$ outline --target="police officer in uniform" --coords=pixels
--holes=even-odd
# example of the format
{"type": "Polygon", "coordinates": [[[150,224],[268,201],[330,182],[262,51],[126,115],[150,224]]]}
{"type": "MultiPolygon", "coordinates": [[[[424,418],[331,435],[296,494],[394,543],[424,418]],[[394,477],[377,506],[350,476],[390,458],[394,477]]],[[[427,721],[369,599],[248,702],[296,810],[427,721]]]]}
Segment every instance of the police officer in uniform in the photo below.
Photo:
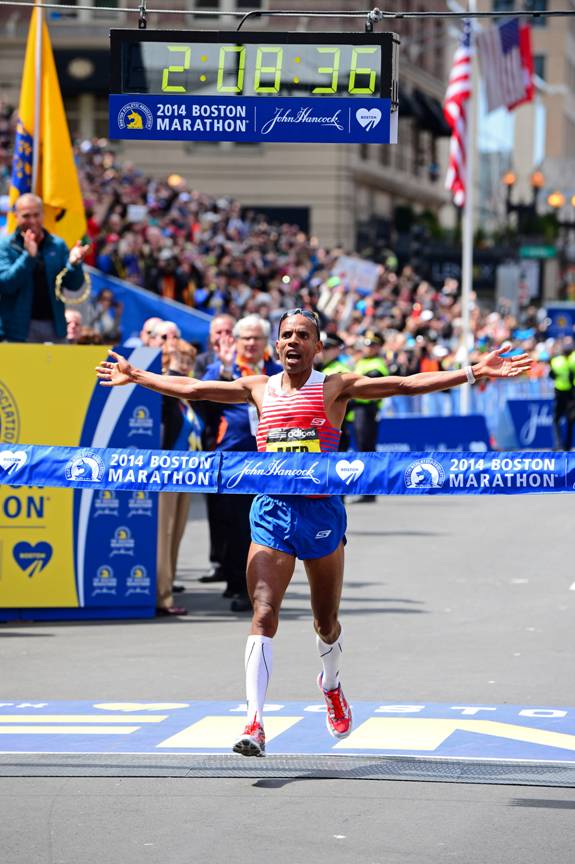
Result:
{"type": "Polygon", "coordinates": [[[554,381],[555,402],[554,413],[554,422],[555,444],[556,449],[571,450],[573,441],[573,429],[575,421],[575,352],[572,340],[567,340],[563,343],[561,351],[551,358],[550,365],[550,376],[554,381]],[[561,430],[561,421],[564,417],[566,422],[566,432],[564,441],[562,443],[561,430]]]}
{"type": "MultiPolygon", "coordinates": [[[[355,399],[353,405],[354,419],[353,423],[356,441],[356,450],[362,452],[372,452],[376,450],[378,425],[377,417],[381,404],[381,400],[361,400],[355,399]]],[[[372,378],[385,377],[390,373],[380,354],[384,341],[382,334],[369,329],[363,336],[363,355],[356,364],[354,371],[359,374],[372,378]]],[[[376,495],[362,495],[354,503],[370,503],[376,501],[376,495]]]]}

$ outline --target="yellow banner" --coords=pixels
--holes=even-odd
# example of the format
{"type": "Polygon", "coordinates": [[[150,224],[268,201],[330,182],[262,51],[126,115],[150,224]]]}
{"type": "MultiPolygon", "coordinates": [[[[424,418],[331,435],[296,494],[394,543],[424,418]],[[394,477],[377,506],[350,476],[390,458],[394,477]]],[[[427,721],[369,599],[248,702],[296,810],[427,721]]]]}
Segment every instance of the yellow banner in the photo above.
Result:
{"type": "MultiPolygon", "coordinates": [[[[11,444],[78,445],[95,385],[94,368],[102,357],[102,347],[1,344],[0,349],[0,443],[11,444]]],[[[78,607],[75,579],[73,512],[73,490],[0,486],[0,607],[9,608],[78,607]]]]}
{"type": "MultiPolygon", "coordinates": [[[[85,211],[55,65],[48,29],[42,19],[42,30],[41,69],[36,69],[36,39],[40,10],[33,9],[27,44],[21,90],[12,177],[9,193],[11,206],[24,192],[33,192],[43,198],[45,210],[44,224],[48,231],[63,238],[70,247],[86,234],[85,211]],[[36,188],[32,189],[32,169],[36,122],[35,113],[36,76],[40,75],[40,128],[39,133],[40,159],[36,188]]],[[[10,213],[8,219],[8,232],[15,230],[14,214],[10,213]]]]}

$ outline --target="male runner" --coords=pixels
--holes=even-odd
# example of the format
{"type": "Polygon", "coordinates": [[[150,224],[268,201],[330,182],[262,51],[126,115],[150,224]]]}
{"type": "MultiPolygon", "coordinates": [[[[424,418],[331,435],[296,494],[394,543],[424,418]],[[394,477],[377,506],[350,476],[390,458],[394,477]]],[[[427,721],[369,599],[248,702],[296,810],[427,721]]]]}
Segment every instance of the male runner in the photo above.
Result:
{"type": "MultiPolygon", "coordinates": [[[[341,425],[350,399],[378,399],[398,395],[413,395],[437,391],[484,378],[516,377],[529,369],[531,361],[526,353],[508,359],[501,356],[509,347],[504,347],[482,356],[479,362],[462,370],[420,373],[405,377],[392,376],[373,378],[353,373],[327,375],[313,370],[314,356],[322,349],[318,321],[314,313],[300,308],[287,311],[280,319],[276,347],[284,372],[272,376],[258,375],[243,377],[231,382],[201,381],[191,378],[167,377],[136,368],[111,350],[115,362],[103,361],[96,369],[102,385],[111,386],[136,383],[166,395],[192,400],[255,404],[259,415],[257,438],[259,451],[293,450],[317,452],[337,450],[341,425]]],[[[247,710],[247,724],[233,751],[246,756],[265,756],[263,708],[272,666],[272,640],[278,628],[281,603],[292,576],[296,558],[303,560],[309,582],[314,626],[323,670],[317,679],[327,705],[326,724],[331,736],[340,739],[350,734],[352,723],[351,711],[338,679],[342,648],[342,631],[338,618],[343,576],[346,511],[339,495],[319,497],[272,495],[258,495],[252,504],[251,519],[252,542],[248,559],[247,584],[253,607],[251,632],[247,641],[245,657],[247,710]]]]}

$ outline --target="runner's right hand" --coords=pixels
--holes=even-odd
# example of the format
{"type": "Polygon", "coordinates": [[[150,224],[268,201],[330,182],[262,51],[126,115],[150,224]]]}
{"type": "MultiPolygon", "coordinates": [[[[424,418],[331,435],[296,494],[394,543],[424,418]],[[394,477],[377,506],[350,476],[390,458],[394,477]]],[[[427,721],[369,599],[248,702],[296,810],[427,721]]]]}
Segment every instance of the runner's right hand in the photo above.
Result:
{"type": "Polygon", "coordinates": [[[134,383],[132,378],[133,368],[129,362],[122,356],[110,349],[109,354],[117,362],[103,361],[96,367],[96,372],[102,386],[107,386],[107,387],[124,385],[130,383],[134,383]]]}

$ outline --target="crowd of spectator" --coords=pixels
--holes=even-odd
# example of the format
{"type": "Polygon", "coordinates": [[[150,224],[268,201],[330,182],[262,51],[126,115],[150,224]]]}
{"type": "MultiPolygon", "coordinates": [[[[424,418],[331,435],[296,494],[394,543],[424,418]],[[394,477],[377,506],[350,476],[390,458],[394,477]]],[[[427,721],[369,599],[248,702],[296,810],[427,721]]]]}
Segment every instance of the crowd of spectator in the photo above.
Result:
{"type": "MultiPolygon", "coordinates": [[[[361,349],[364,332],[375,330],[385,337],[382,353],[391,371],[401,374],[438,368],[454,368],[460,364],[462,347],[462,313],[458,281],[449,279],[440,287],[421,280],[410,265],[397,270],[397,260],[393,255],[382,265],[376,289],[368,294],[334,274],[338,259],[350,249],[327,248],[292,224],[275,225],[256,211],[244,212],[238,202],[227,198],[215,199],[194,189],[178,175],[152,180],[131,164],[122,164],[107,140],[82,141],[78,147],[78,164],[89,217],[89,232],[94,244],[90,262],[105,273],[123,278],[150,291],[213,315],[227,313],[237,319],[253,312],[270,321],[273,334],[283,311],[296,306],[318,312],[324,333],[340,335],[351,363],[361,349]]],[[[471,312],[474,351],[482,351],[509,339],[542,363],[535,363],[534,375],[544,374],[541,364],[549,359],[552,344],[547,340],[545,312],[532,305],[524,309],[519,319],[505,308],[485,310],[474,300],[471,312]]]]}
{"type": "MultiPolygon", "coordinates": [[[[380,267],[376,288],[367,293],[337,275],[336,261],[344,254],[353,254],[353,249],[324,248],[318,238],[306,235],[297,225],[277,225],[255,211],[244,211],[238,201],[204,194],[178,175],[150,179],[132,163],[121,162],[112,144],[105,139],[91,139],[76,144],[77,162],[88,218],[88,233],[93,245],[85,261],[109,275],[116,276],[164,298],[174,299],[211,315],[227,313],[237,320],[253,312],[270,321],[273,335],[282,312],[295,306],[318,312],[324,334],[341,336],[344,352],[353,367],[366,331],[376,331],[383,336],[382,355],[391,373],[408,374],[415,371],[457,367],[461,362],[463,325],[459,283],[451,278],[437,286],[421,280],[410,265],[399,268],[393,253],[380,267]]],[[[554,346],[547,337],[545,311],[529,305],[516,317],[506,308],[486,309],[473,298],[471,313],[472,355],[509,339],[522,351],[529,351],[536,361],[532,375],[544,375],[554,346]]],[[[90,320],[84,320],[85,341],[118,341],[121,335],[121,310],[110,290],[102,291],[90,308],[90,320]]],[[[5,149],[2,167],[5,184],[9,160],[5,149]]],[[[5,119],[8,113],[4,107],[0,113],[5,119]]]]}

